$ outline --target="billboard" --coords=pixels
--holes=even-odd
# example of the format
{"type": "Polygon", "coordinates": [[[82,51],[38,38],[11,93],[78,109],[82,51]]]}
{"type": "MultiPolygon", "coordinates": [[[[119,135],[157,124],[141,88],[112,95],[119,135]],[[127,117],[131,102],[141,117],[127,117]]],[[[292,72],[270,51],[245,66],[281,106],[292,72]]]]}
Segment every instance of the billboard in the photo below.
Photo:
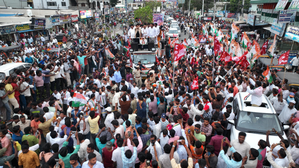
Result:
{"type": "Polygon", "coordinates": [[[81,10],[80,13],[80,18],[83,19],[87,18],[91,18],[93,15],[91,10],[81,10]]]}
{"type": "Polygon", "coordinates": [[[163,25],[164,19],[164,15],[160,13],[154,13],[153,16],[153,23],[157,23],[159,26],[163,25]]]}
{"type": "Polygon", "coordinates": [[[299,0],[292,0],[292,1],[288,9],[291,10],[298,10],[299,8],[299,0]]]}
{"type": "Polygon", "coordinates": [[[276,11],[280,10],[284,10],[284,9],[288,2],[288,0],[279,0],[279,1],[276,6],[275,9],[276,11]]]}
{"type": "Polygon", "coordinates": [[[299,27],[291,26],[289,25],[287,28],[285,35],[285,38],[298,42],[299,42],[299,27]]]}

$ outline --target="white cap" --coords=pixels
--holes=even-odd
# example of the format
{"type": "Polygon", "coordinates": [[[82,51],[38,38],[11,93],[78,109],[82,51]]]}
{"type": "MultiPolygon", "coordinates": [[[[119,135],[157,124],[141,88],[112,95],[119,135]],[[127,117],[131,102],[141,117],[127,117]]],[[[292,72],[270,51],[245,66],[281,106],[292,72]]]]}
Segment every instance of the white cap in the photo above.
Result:
{"type": "Polygon", "coordinates": [[[107,111],[110,112],[112,111],[112,108],[110,107],[108,107],[104,109],[107,111]]]}

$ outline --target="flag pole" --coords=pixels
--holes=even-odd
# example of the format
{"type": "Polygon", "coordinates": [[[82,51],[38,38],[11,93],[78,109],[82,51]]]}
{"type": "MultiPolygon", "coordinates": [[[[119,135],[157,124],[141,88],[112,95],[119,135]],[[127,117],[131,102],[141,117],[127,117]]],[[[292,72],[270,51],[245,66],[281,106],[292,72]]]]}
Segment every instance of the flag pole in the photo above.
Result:
{"type": "MultiPolygon", "coordinates": [[[[227,73],[223,76],[224,80],[227,75],[229,71],[230,71],[238,64],[235,63],[230,69],[231,70],[227,71],[227,73]]],[[[220,83],[220,82],[217,84],[217,87],[220,83]]]]}

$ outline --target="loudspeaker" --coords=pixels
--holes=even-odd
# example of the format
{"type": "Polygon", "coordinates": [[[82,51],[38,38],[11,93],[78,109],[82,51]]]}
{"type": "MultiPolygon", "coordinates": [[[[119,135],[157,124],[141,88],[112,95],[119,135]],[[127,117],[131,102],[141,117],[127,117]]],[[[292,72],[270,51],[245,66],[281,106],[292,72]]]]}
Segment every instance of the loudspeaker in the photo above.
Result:
{"type": "Polygon", "coordinates": [[[148,51],[149,51],[153,50],[151,49],[154,48],[154,42],[148,42],[148,51]]]}
{"type": "Polygon", "coordinates": [[[138,51],[138,43],[137,42],[133,42],[132,41],[131,46],[134,51],[138,51]]]}

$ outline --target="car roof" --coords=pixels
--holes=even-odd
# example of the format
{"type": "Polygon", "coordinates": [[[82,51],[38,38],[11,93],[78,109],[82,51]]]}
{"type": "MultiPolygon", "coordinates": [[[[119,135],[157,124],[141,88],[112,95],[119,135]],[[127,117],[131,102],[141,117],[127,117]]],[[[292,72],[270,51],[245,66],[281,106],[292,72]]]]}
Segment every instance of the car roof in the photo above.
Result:
{"type": "Polygon", "coordinates": [[[9,63],[7,64],[1,65],[0,68],[0,72],[2,72],[15,68],[20,66],[21,65],[25,65],[30,63],[9,63]]]}
{"type": "Polygon", "coordinates": [[[171,28],[168,30],[177,30],[177,28],[171,28]]]}
{"type": "Polygon", "coordinates": [[[249,93],[247,92],[240,92],[236,94],[235,97],[236,98],[240,101],[240,111],[247,111],[249,112],[260,113],[275,114],[276,112],[269,100],[263,93],[262,98],[262,104],[266,104],[268,106],[266,107],[259,107],[251,106],[246,104],[247,102],[251,104],[251,98],[252,98],[251,94],[249,95],[249,93]],[[247,97],[248,95],[250,96],[248,97],[247,97]]]}

